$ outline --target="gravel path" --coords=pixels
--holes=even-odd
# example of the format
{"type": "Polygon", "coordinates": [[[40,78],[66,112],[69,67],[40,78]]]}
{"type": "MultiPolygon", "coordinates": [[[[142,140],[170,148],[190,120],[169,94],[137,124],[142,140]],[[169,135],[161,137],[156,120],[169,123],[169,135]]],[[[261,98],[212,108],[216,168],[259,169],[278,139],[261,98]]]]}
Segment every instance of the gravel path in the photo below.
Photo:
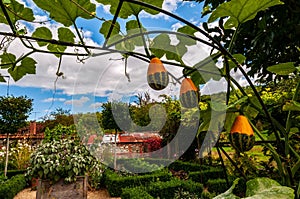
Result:
{"type": "MultiPolygon", "coordinates": [[[[93,191],[88,191],[87,199],[121,199],[118,197],[110,197],[110,196],[106,189],[99,189],[101,190],[93,191]]],[[[15,199],[36,199],[36,191],[32,191],[31,188],[27,188],[17,194],[14,198],[15,199]]]]}

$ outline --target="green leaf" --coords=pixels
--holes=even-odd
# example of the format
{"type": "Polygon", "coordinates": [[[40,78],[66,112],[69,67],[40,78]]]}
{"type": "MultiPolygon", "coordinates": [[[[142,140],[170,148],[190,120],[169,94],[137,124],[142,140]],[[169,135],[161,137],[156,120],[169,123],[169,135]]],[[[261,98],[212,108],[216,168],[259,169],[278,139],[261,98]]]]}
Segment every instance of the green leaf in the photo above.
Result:
{"type": "MultiPolygon", "coordinates": [[[[127,36],[133,35],[135,34],[139,34],[141,31],[141,29],[140,29],[137,21],[135,20],[131,20],[126,23],[127,36]]],[[[133,45],[138,46],[143,46],[143,41],[142,36],[137,37],[133,38],[132,38],[126,41],[133,43],[133,45]]],[[[144,28],[142,28],[142,32],[146,32],[146,29],[144,28]]]]}
{"type": "Polygon", "coordinates": [[[201,75],[204,81],[207,82],[211,79],[215,80],[217,81],[221,79],[221,74],[218,67],[216,65],[214,60],[213,59],[213,55],[207,57],[203,60],[194,65],[193,68],[197,68],[197,70],[201,75]]]}
{"type": "Polygon", "coordinates": [[[292,100],[288,101],[287,101],[283,106],[282,110],[285,111],[300,111],[300,103],[292,100]]]}
{"type": "Polygon", "coordinates": [[[221,17],[229,17],[224,26],[227,30],[228,29],[235,27],[247,21],[252,19],[256,16],[259,11],[263,11],[272,6],[282,4],[284,3],[279,0],[231,0],[233,1],[223,3],[214,10],[208,20],[209,24],[210,23],[221,17]]]}
{"type": "Polygon", "coordinates": [[[6,81],[2,75],[0,73],[0,82],[6,82],[6,81]]]}
{"type": "MultiPolygon", "coordinates": [[[[143,10],[151,14],[156,15],[154,14],[159,14],[159,12],[152,9],[147,8],[133,3],[127,2],[123,2],[122,7],[121,11],[120,9],[119,17],[125,19],[127,19],[129,16],[134,15],[136,16],[143,10]]],[[[98,2],[105,5],[111,5],[110,7],[110,11],[113,16],[115,14],[120,1],[114,0],[97,0],[97,2],[98,2]]],[[[157,7],[162,8],[163,0],[143,0],[143,2],[153,5],[157,7]]]]}
{"type": "Polygon", "coordinates": [[[14,80],[15,81],[17,81],[27,74],[35,74],[35,72],[36,66],[35,66],[37,62],[33,59],[29,57],[25,57],[21,62],[21,64],[20,65],[16,65],[14,69],[12,68],[14,67],[9,68],[8,71],[14,80]]]}
{"type": "MultiPolygon", "coordinates": [[[[107,43],[109,45],[117,41],[118,41],[124,37],[119,34],[120,32],[120,26],[118,22],[117,21],[114,25],[110,35],[110,39],[109,37],[107,43]]],[[[108,20],[110,21],[105,21],[102,25],[99,31],[106,39],[108,36],[109,31],[112,24],[112,20],[108,20]]],[[[121,45],[123,44],[119,44],[119,48],[120,46],[121,45]]]]}
{"type": "Polygon", "coordinates": [[[171,41],[168,35],[163,33],[159,35],[154,38],[152,44],[150,48],[150,50],[156,57],[160,58],[165,55],[166,51],[169,51],[171,47],[170,43],[171,41]]]}
{"type": "Polygon", "coordinates": [[[295,197],[293,188],[282,186],[279,183],[272,179],[266,178],[254,178],[256,179],[249,180],[246,184],[247,187],[246,192],[246,196],[248,196],[244,199],[254,199],[258,198],[263,199],[271,199],[269,198],[276,199],[292,199],[295,197]]]}
{"type": "MultiPolygon", "coordinates": [[[[176,35],[177,39],[181,42],[178,42],[182,45],[188,45],[186,46],[196,45],[196,40],[189,38],[184,36],[176,35]]],[[[176,31],[178,32],[193,36],[196,31],[195,29],[189,26],[184,26],[180,28],[176,31]]]]}
{"type": "MultiPolygon", "coordinates": [[[[52,39],[52,34],[50,30],[48,28],[44,27],[40,27],[38,28],[33,32],[32,37],[41,38],[41,39],[45,39],[49,40],[52,39]]],[[[39,46],[45,46],[49,43],[45,42],[39,41],[37,42],[39,46]]]]}
{"type": "MultiPolygon", "coordinates": [[[[64,52],[67,47],[65,46],[63,46],[55,44],[49,44],[47,47],[48,50],[52,52],[64,52]]],[[[60,57],[60,54],[55,54],[56,57],[60,57]]]]}
{"type": "Polygon", "coordinates": [[[232,108],[236,108],[238,104],[239,105],[244,104],[246,101],[247,103],[248,97],[249,96],[243,96],[243,97],[238,100],[237,100],[232,104],[231,104],[226,108],[228,109],[232,108]]]}
{"type": "Polygon", "coordinates": [[[296,72],[296,67],[295,67],[293,62],[289,62],[285,63],[281,63],[276,65],[270,66],[266,69],[270,72],[274,73],[278,75],[289,75],[289,74],[294,72],[295,70],[296,72]]]}
{"type": "Polygon", "coordinates": [[[91,19],[93,18],[93,14],[96,12],[96,8],[95,4],[91,3],[90,0],[72,0],[76,3],[71,2],[73,1],[50,0],[44,1],[46,0],[33,0],[36,5],[42,9],[47,10],[50,14],[50,18],[51,18],[57,22],[61,23],[67,27],[73,25],[78,17],[80,17],[86,19],[91,19]]]}
{"type": "MultiPolygon", "coordinates": [[[[241,64],[243,64],[245,62],[246,58],[244,55],[240,54],[234,54],[233,57],[241,64]]],[[[230,59],[228,61],[229,66],[229,70],[230,70],[236,67],[235,63],[230,59]]]]}
{"type": "MultiPolygon", "coordinates": [[[[34,17],[33,12],[30,8],[26,7],[25,9],[24,5],[19,3],[15,0],[12,0],[4,2],[9,16],[13,24],[14,24],[19,20],[25,20],[30,22],[34,21],[34,17]],[[15,14],[16,12],[17,14],[17,15],[15,14]]],[[[8,24],[8,23],[3,13],[2,9],[0,9],[0,23],[8,24]]]]}
{"type": "Polygon", "coordinates": [[[74,43],[75,42],[74,38],[75,40],[75,36],[73,32],[68,28],[60,27],[58,30],[58,35],[59,41],[67,42],[72,43],[74,43]]]}
{"type": "Polygon", "coordinates": [[[16,56],[14,54],[8,53],[3,53],[1,56],[0,54],[1,64],[4,64],[0,67],[3,69],[6,69],[12,67],[16,61],[16,56]]]}

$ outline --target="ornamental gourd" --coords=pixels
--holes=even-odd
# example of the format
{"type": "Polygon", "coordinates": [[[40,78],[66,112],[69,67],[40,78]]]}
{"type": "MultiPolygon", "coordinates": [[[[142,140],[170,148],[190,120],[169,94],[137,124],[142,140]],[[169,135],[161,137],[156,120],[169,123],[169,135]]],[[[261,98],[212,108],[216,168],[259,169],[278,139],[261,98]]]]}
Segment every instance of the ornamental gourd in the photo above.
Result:
{"type": "Polygon", "coordinates": [[[242,152],[249,151],[254,146],[255,142],[255,138],[253,130],[247,118],[248,117],[242,116],[244,115],[240,115],[236,117],[231,129],[229,139],[232,146],[234,148],[239,152],[244,153],[242,152]]]}
{"type": "Polygon", "coordinates": [[[193,108],[198,106],[198,95],[199,95],[197,87],[196,87],[191,79],[186,77],[186,78],[183,79],[180,89],[180,101],[182,106],[186,108],[193,108]]]}
{"type": "Polygon", "coordinates": [[[167,86],[169,82],[169,78],[168,73],[164,66],[159,58],[155,57],[153,57],[150,61],[150,63],[148,67],[147,76],[148,85],[153,89],[156,90],[161,90],[167,87],[167,86]]]}

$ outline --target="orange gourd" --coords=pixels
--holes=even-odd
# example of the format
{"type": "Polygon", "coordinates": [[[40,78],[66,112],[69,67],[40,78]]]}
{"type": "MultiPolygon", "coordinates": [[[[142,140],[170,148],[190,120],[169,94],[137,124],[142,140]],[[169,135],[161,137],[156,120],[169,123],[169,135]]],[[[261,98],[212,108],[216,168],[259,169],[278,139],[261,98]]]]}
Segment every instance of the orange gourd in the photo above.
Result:
{"type": "Polygon", "coordinates": [[[180,91],[180,101],[183,107],[188,108],[193,108],[197,106],[198,106],[198,98],[199,93],[198,92],[198,88],[194,85],[193,81],[189,78],[184,78],[181,84],[180,91]]]}
{"type": "Polygon", "coordinates": [[[229,139],[232,146],[239,152],[243,152],[248,151],[254,147],[255,141],[254,132],[247,118],[243,115],[240,115],[236,117],[234,122],[231,128],[230,133],[229,139]]]}
{"type": "Polygon", "coordinates": [[[161,90],[167,87],[167,86],[169,82],[169,78],[168,73],[160,59],[156,57],[153,57],[150,61],[148,68],[147,75],[147,80],[148,84],[152,89],[157,90],[161,90]]]}

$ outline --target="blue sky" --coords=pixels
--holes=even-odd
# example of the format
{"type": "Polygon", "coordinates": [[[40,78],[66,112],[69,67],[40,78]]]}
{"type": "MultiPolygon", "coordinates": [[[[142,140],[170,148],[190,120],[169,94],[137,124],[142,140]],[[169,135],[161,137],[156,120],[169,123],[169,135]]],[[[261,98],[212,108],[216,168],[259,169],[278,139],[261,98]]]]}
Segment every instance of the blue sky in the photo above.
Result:
{"type": "MultiPolygon", "coordinates": [[[[131,96],[140,91],[150,91],[140,86],[145,83],[140,83],[134,84],[134,80],[139,76],[138,72],[131,66],[144,65],[144,63],[132,60],[128,60],[129,65],[128,70],[132,81],[128,82],[124,74],[124,62],[117,59],[122,56],[116,54],[109,57],[93,57],[85,61],[85,64],[78,64],[73,56],[64,58],[61,70],[64,74],[64,78],[59,78],[55,86],[54,83],[56,78],[55,74],[58,64],[58,60],[53,56],[37,54],[32,56],[38,60],[37,71],[37,75],[28,75],[16,83],[10,78],[9,94],[16,96],[25,95],[34,100],[33,111],[30,116],[30,120],[38,120],[57,108],[62,108],[66,110],[71,110],[71,112],[91,112],[98,110],[102,103],[107,101],[112,95],[114,99],[126,98],[128,101],[128,96],[131,96]],[[126,91],[126,85],[131,85],[131,91],[126,91]],[[113,73],[115,76],[113,80],[110,75],[113,73]],[[111,58],[115,58],[116,60],[111,62],[111,58]]],[[[187,20],[199,25],[205,19],[201,19],[202,5],[194,2],[184,2],[177,0],[166,0],[165,8],[173,13],[177,14],[187,20]]],[[[91,20],[77,19],[77,25],[83,28],[87,40],[87,44],[101,45],[104,39],[100,37],[98,33],[102,22],[97,20],[91,20]]],[[[175,30],[181,26],[178,21],[164,16],[152,17],[146,15],[140,18],[145,27],[159,28],[171,30],[175,30]]],[[[97,6],[97,15],[109,19],[113,18],[107,11],[107,7],[97,6]]],[[[6,95],[8,83],[0,83],[0,91],[1,95],[6,95]]],[[[163,91],[172,96],[178,89],[178,85],[163,91]]],[[[41,19],[45,19],[41,12],[36,11],[36,18],[41,19]]],[[[22,54],[22,48],[16,42],[15,46],[22,54]]],[[[157,96],[162,93],[152,91],[151,95],[157,96]]],[[[32,1],[26,0],[26,5],[32,5],[32,1]]],[[[9,30],[8,27],[1,25],[1,29],[9,30]]],[[[0,73],[5,75],[5,71],[0,70],[0,73]]],[[[47,24],[52,27],[57,24],[47,24]]],[[[140,73],[145,73],[144,69],[140,73]]]]}

